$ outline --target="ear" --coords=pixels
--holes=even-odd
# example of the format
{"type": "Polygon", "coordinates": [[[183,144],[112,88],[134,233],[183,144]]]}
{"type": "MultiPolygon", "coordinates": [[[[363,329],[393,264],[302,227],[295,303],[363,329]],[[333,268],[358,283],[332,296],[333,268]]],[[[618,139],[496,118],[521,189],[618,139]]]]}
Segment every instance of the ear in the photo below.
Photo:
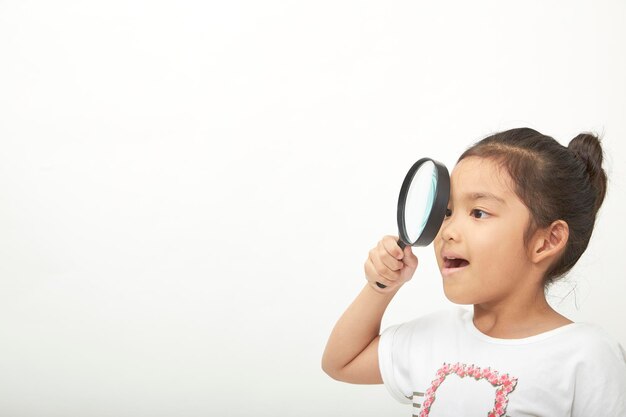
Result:
{"type": "Polygon", "coordinates": [[[532,244],[531,260],[535,263],[540,263],[547,259],[555,259],[563,252],[567,243],[569,236],[569,226],[564,220],[556,220],[549,226],[537,232],[532,244]]]}

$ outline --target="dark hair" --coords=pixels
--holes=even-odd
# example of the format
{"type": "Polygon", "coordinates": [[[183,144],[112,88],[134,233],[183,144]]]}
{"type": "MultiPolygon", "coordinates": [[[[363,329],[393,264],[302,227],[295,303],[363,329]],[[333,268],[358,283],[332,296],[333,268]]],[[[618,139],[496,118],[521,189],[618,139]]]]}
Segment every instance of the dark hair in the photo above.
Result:
{"type": "Polygon", "coordinates": [[[547,227],[554,221],[561,219],[569,225],[569,236],[564,253],[547,269],[543,283],[547,285],[568,272],[576,263],[586,249],[592,233],[597,213],[605,197],[608,177],[602,167],[603,153],[599,137],[591,133],[581,133],[570,141],[568,147],[564,147],[554,139],[529,128],[516,128],[491,135],[474,144],[459,157],[457,163],[463,159],[472,156],[491,159],[507,170],[515,185],[515,192],[531,213],[531,221],[524,235],[524,243],[528,245],[528,240],[537,229],[547,227]]]}

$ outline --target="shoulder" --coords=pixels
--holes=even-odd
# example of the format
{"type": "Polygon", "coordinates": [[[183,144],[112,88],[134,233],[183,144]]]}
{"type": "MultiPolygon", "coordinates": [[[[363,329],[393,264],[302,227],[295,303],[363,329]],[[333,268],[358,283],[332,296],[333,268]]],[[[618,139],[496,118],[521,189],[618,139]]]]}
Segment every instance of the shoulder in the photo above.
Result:
{"type": "Polygon", "coordinates": [[[427,314],[406,322],[388,327],[381,333],[378,348],[379,365],[382,379],[393,396],[399,401],[405,403],[411,403],[410,397],[414,383],[412,378],[416,371],[424,372],[422,366],[418,365],[422,359],[426,360],[428,356],[427,352],[432,351],[434,346],[444,348],[450,345],[458,347],[458,343],[450,343],[450,338],[460,333],[458,329],[462,327],[463,317],[467,314],[466,310],[456,307],[427,314]]]}
{"type": "Polygon", "coordinates": [[[572,323],[572,331],[562,333],[567,342],[575,346],[580,355],[588,359],[596,357],[614,360],[626,364],[626,355],[622,346],[609,334],[601,327],[595,324],[585,323],[572,323]]]}
{"type": "Polygon", "coordinates": [[[605,331],[597,325],[582,323],[576,323],[575,331],[569,332],[572,350],[575,357],[573,374],[575,378],[574,389],[573,416],[581,416],[598,415],[601,409],[604,416],[624,416],[626,412],[626,358],[623,347],[605,331]]]}
{"type": "Polygon", "coordinates": [[[573,366],[577,381],[598,381],[598,376],[602,375],[604,380],[611,380],[626,392],[626,355],[622,346],[600,326],[587,323],[574,323],[569,331],[562,333],[561,346],[565,347],[562,352],[570,356],[569,360],[563,361],[573,366]]]}

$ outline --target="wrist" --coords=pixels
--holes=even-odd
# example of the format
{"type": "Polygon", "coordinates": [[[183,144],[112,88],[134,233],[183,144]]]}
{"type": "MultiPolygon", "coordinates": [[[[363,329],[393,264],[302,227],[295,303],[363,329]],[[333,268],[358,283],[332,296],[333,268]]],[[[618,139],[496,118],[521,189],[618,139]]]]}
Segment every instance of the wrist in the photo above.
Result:
{"type": "Polygon", "coordinates": [[[381,298],[387,298],[392,299],[399,290],[402,284],[399,285],[389,286],[382,288],[379,287],[376,282],[368,281],[365,287],[372,295],[381,298]]]}

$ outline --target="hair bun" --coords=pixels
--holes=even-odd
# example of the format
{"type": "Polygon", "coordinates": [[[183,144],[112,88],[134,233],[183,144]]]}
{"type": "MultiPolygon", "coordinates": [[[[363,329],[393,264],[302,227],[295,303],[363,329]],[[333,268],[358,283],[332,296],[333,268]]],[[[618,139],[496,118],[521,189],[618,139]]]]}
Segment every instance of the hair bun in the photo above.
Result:
{"type": "Polygon", "coordinates": [[[581,133],[570,141],[568,148],[573,154],[578,159],[584,164],[586,171],[589,176],[591,182],[597,193],[595,205],[596,212],[600,208],[606,193],[607,177],[605,172],[602,167],[603,159],[603,152],[599,137],[592,133],[581,133]]]}

